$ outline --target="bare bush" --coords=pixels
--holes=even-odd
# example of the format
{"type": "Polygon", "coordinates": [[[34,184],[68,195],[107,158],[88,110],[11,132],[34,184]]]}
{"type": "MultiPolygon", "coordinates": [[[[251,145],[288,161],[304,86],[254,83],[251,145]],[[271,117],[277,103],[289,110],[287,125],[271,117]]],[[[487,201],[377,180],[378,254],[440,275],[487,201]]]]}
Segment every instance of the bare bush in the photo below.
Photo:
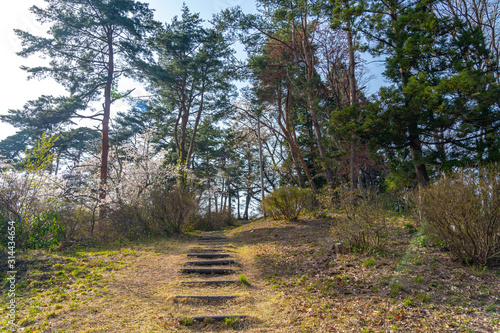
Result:
{"type": "Polygon", "coordinates": [[[500,263],[500,173],[498,168],[482,169],[466,169],[441,178],[438,182],[421,193],[421,209],[428,224],[427,232],[430,239],[448,248],[459,259],[468,264],[492,265],[500,263]]]}
{"type": "Polygon", "coordinates": [[[357,252],[374,251],[378,251],[382,250],[385,244],[386,232],[386,213],[379,205],[376,194],[367,190],[363,191],[357,189],[351,190],[348,185],[337,187],[335,195],[341,212],[332,230],[333,234],[336,239],[347,243],[352,250],[357,252]]]}
{"type": "Polygon", "coordinates": [[[59,216],[59,220],[63,228],[64,232],[64,240],[71,241],[88,237],[91,227],[92,220],[95,218],[95,214],[96,212],[82,205],[74,203],[68,203],[65,207],[61,208],[59,216]]]}
{"type": "Polygon", "coordinates": [[[225,227],[234,225],[236,219],[228,212],[221,212],[215,213],[213,212],[209,214],[208,213],[202,216],[194,216],[188,226],[189,229],[194,230],[198,230],[209,231],[222,229],[225,227]]]}
{"type": "Polygon", "coordinates": [[[192,216],[198,212],[198,203],[195,198],[194,194],[191,190],[184,186],[176,185],[175,186],[158,189],[151,193],[151,206],[149,209],[150,218],[152,226],[156,229],[161,229],[165,234],[181,233],[183,226],[187,225],[192,216]]]}

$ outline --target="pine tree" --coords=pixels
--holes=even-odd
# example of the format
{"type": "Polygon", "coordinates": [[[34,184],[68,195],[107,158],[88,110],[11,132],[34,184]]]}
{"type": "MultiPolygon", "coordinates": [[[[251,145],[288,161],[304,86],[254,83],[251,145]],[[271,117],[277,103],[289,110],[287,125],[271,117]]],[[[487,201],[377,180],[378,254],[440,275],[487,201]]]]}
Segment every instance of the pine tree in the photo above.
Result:
{"type": "MultiPolygon", "coordinates": [[[[381,88],[376,101],[369,108],[368,118],[364,126],[373,144],[395,152],[388,153],[399,166],[412,165],[418,186],[422,188],[428,185],[432,170],[446,171],[455,165],[465,165],[474,161],[467,150],[478,150],[472,143],[483,133],[493,133],[498,130],[498,101],[491,97],[499,90],[490,72],[481,69],[479,54],[486,55],[488,51],[484,44],[484,38],[478,29],[470,29],[457,17],[439,17],[434,10],[437,1],[371,1],[369,9],[373,14],[363,31],[371,42],[370,49],[371,53],[385,56],[386,70],[383,74],[393,82],[393,86],[381,88]]],[[[491,156],[494,144],[487,148],[491,156]]]]}
{"type": "Polygon", "coordinates": [[[229,102],[236,88],[229,82],[233,77],[233,51],[221,31],[215,28],[204,28],[198,13],[192,14],[185,4],[182,8],[182,17],[174,17],[171,23],[157,29],[154,36],[150,40],[150,46],[158,55],[158,59],[154,61],[137,61],[145,77],[151,84],[153,93],[158,96],[157,107],[150,114],[157,125],[165,131],[165,135],[172,136],[178,157],[178,163],[190,167],[195,146],[198,129],[206,116],[210,116],[215,122],[223,118],[230,108],[229,102]]]}
{"type": "Polygon", "coordinates": [[[101,203],[100,218],[104,217],[106,213],[105,206],[109,143],[109,122],[111,114],[111,105],[115,99],[112,92],[120,77],[131,73],[133,69],[127,61],[142,50],[141,39],[154,24],[151,11],[147,5],[133,0],[46,0],[47,7],[32,6],[31,11],[39,21],[50,25],[47,37],[36,36],[24,31],[15,30],[22,43],[24,49],[17,54],[21,56],[42,55],[50,60],[49,65],[33,67],[23,66],[32,78],[52,77],[68,91],[69,95],[60,97],[44,96],[25,105],[23,110],[10,110],[8,115],[3,120],[28,128],[33,121],[45,126],[63,128],[73,124],[73,120],[77,118],[99,120],[101,124],[100,129],[102,133],[99,199],[101,203]],[[102,109],[94,109],[92,102],[102,101],[102,109]]]}

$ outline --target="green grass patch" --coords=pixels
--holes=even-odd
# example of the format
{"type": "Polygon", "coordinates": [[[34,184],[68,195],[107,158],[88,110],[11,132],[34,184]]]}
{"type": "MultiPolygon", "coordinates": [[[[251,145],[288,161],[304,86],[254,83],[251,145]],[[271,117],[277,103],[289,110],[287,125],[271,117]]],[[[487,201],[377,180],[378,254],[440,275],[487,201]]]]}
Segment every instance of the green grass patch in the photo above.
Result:
{"type": "Polygon", "coordinates": [[[368,259],[370,260],[363,261],[363,266],[367,268],[372,267],[376,266],[375,265],[375,259],[373,258],[368,259]]]}
{"type": "Polygon", "coordinates": [[[239,275],[239,281],[245,285],[250,285],[250,284],[247,277],[243,274],[239,275]]]}

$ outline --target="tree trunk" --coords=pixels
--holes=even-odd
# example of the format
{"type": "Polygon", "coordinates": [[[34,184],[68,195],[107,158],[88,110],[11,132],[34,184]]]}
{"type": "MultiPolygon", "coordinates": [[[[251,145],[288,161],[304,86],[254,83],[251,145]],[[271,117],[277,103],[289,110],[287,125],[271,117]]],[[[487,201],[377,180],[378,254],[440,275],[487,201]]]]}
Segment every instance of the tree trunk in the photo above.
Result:
{"type": "Polygon", "coordinates": [[[297,176],[299,184],[301,188],[305,188],[305,183],[304,178],[301,171],[300,164],[294,145],[293,138],[290,133],[290,126],[289,122],[293,120],[290,114],[290,92],[287,88],[287,94],[285,102],[285,111],[283,112],[283,108],[281,100],[282,98],[282,87],[280,84],[277,88],[278,92],[278,122],[279,126],[283,133],[288,144],[291,154],[292,160],[297,176]],[[281,123],[283,118],[285,122],[285,126],[281,123]]]}
{"type": "Polygon", "coordinates": [[[295,171],[297,175],[299,185],[301,188],[305,188],[305,183],[304,178],[301,171],[300,164],[297,154],[295,150],[290,142],[288,142],[289,147],[291,154],[292,160],[294,167],[295,171]]]}
{"type": "Polygon", "coordinates": [[[418,185],[420,189],[427,187],[429,183],[429,179],[425,164],[421,160],[423,155],[421,142],[418,137],[410,137],[410,145],[412,158],[414,162],[414,167],[416,174],[418,185]]]}
{"type": "Polygon", "coordinates": [[[245,208],[243,216],[243,220],[248,220],[249,218],[249,213],[248,215],[250,199],[251,198],[250,193],[250,189],[247,189],[246,199],[245,204],[245,208]]]}
{"type": "Polygon", "coordinates": [[[228,193],[228,209],[229,215],[233,216],[232,215],[232,211],[231,198],[232,200],[231,193],[231,184],[229,174],[228,175],[227,183],[228,193]]]}
{"type": "Polygon", "coordinates": [[[208,198],[208,214],[210,217],[211,213],[211,201],[210,184],[210,180],[208,177],[208,195],[209,193],[208,198]]]}
{"type": "Polygon", "coordinates": [[[325,159],[326,153],[322,140],[322,135],[319,123],[317,118],[317,114],[314,105],[313,99],[312,92],[307,92],[308,107],[311,115],[311,119],[313,124],[314,133],[316,138],[317,145],[319,153],[322,159],[322,166],[324,170],[326,179],[328,184],[332,187],[333,181],[333,173],[330,167],[326,163],[325,159]]]}
{"type": "MultiPolygon", "coordinates": [[[[279,113],[278,120],[278,124],[283,132],[291,150],[295,155],[302,166],[307,178],[310,185],[314,192],[315,193],[319,193],[310,173],[307,164],[303,158],[302,154],[298,146],[293,120],[290,109],[290,89],[287,89],[287,94],[284,113],[280,103],[278,109],[279,113]],[[284,119],[285,125],[282,124],[281,119],[284,119]]],[[[297,173],[300,173],[300,166],[296,166],[297,173]]],[[[304,182],[303,177],[302,178],[302,182],[304,182]]],[[[299,179],[300,182],[300,176],[299,179]]]]}
{"type": "Polygon", "coordinates": [[[217,215],[218,211],[218,204],[217,195],[218,194],[214,193],[214,202],[215,212],[217,215]]]}
{"type": "Polygon", "coordinates": [[[223,210],[222,210],[224,213],[227,212],[227,206],[228,206],[227,204],[229,196],[229,184],[226,179],[226,195],[224,197],[224,201],[223,210]]]}
{"type": "Polygon", "coordinates": [[[261,201],[263,216],[266,217],[266,213],[263,205],[265,197],[264,188],[264,179],[263,181],[264,169],[263,165],[262,146],[261,136],[260,125],[260,116],[257,116],[257,120],[258,122],[257,127],[258,131],[259,151],[259,155],[260,175],[261,197],[261,201]]]}
{"type": "Polygon", "coordinates": [[[225,178],[222,178],[221,194],[220,203],[220,212],[222,213],[224,212],[223,207],[224,198],[225,182],[225,178]]]}
{"type": "Polygon", "coordinates": [[[184,76],[180,94],[181,96],[180,106],[181,110],[181,130],[179,144],[179,162],[182,166],[186,165],[187,159],[186,145],[187,127],[189,119],[189,110],[186,104],[186,98],[184,88],[185,90],[187,78],[184,76]]]}
{"type": "Polygon", "coordinates": [[[241,219],[240,210],[240,199],[239,190],[239,186],[236,187],[237,203],[237,219],[239,220],[241,219]]]}
{"type": "MultiPolygon", "coordinates": [[[[348,75],[349,87],[349,92],[350,105],[353,106],[357,104],[357,87],[355,75],[355,59],[353,38],[351,28],[351,23],[348,19],[346,25],[346,34],[348,46],[349,58],[349,71],[348,75]]],[[[350,185],[352,191],[357,187],[357,177],[358,171],[356,167],[357,165],[357,147],[358,139],[355,134],[351,135],[350,164],[350,185]]]]}
{"type": "Polygon", "coordinates": [[[203,80],[201,91],[200,103],[195,122],[193,130],[190,141],[188,152],[186,157],[188,162],[191,160],[192,154],[194,147],[195,143],[195,139],[198,127],[203,109],[204,103],[204,95],[205,83],[203,80]]]}
{"type": "Polygon", "coordinates": [[[60,154],[61,153],[57,154],[56,163],[55,175],[57,176],[58,174],[60,163],[60,154]]]}
{"type": "MultiPolygon", "coordinates": [[[[250,184],[247,180],[245,207],[243,218],[244,220],[248,220],[249,217],[248,214],[249,205],[251,197],[251,182],[250,184]]],[[[251,150],[251,149],[250,145],[248,145],[246,154],[248,163],[248,170],[247,168],[248,174],[248,179],[251,179],[252,171],[251,150]]]]}
{"type": "Polygon", "coordinates": [[[208,181],[207,183],[208,189],[208,194],[209,192],[208,199],[208,214],[210,217],[211,213],[211,195],[210,190],[211,192],[211,186],[209,174],[208,170],[209,162],[209,153],[208,148],[207,146],[206,155],[206,160],[207,164],[206,171],[206,177],[208,181]]]}
{"type": "Polygon", "coordinates": [[[99,224],[103,224],[103,220],[106,216],[107,212],[105,201],[107,188],[106,190],[108,168],[109,142],[109,125],[111,102],[111,93],[114,71],[114,60],[112,33],[113,33],[110,29],[107,33],[108,45],[108,67],[107,79],[105,87],[105,92],[104,111],[102,123],[101,157],[100,179],[99,196],[99,224]]]}
{"type": "Polygon", "coordinates": [[[318,194],[319,192],[316,185],[313,180],[312,175],[310,174],[308,166],[302,155],[296,142],[292,142],[292,149],[294,149],[300,162],[305,173],[309,183],[314,193],[318,194]]]}

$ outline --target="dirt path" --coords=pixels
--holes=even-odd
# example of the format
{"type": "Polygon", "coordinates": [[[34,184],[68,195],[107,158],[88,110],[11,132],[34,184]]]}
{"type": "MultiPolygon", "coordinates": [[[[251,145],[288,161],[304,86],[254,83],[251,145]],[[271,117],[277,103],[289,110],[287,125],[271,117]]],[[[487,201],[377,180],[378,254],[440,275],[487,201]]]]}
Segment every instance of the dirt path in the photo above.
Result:
{"type": "MultiPolygon", "coordinates": [[[[200,276],[179,273],[186,263],[190,248],[199,247],[196,237],[111,245],[99,248],[87,248],[56,252],[33,251],[20,258],[19,306],[16,332],[34,333],[79,332],[128,332],[379,332],[500,332],[500,271],[492,269],[484,270],[464,266],[450,258],[449,253],[416,241],[402,226],[408,222],[395,220],[389,231],[385,252],[360,254],[350,253],[336,255],[332,252],[331,221],[310,219],[296,222],[272,221],[254,222],[226,231],[227,251],[236,262],[234,274],[209,279],[238,280],[243,273],[250,284],[232,284],[217,286],[184,285],[180,282],[204,279],[200,276]],[[218,322],[193,322],[173,318],[228,315],[247,315],[249,319],[218,322]],[[237,299],[220,301],[176,300],[175,295],[239,295],[237,299]]],[[[5,327],[7,320],[0,316],[0,327],[5,327]]]]}
{"type": "Polygon", "coordinates": [[[117,270],[105,270],[101,273],[102,277],[87,285],[87,289],[80,285],[72,291],[74,296],[73,307],[69,304],[56,311],[57,315],[49,319],[50,328],[47,332],[219,332],[227,331],[262,332],[281,332],[286,330],[270,329],[270,321],[276,319],[274,302],[276,294],[261,280],[257,280],[257,271],[253,265],[253,256],[247,250],[244,244],[229,235],[227,249],[236,263],[230,267],[236,271],[231,275],[211,276],[210,280],[239,280],[242,274],[247,277],[250,285],[241,283],[216,286],[180,284],[184,281],[203,280],[208,278],[196,274],[188,275],[180,273],[180,269],[187,267],[184,263],[189,260],[186,255],[190,249],[201,247],[196,240],[184,241],[162,241],[149,245],[130,246],[116,254],[101,253],[93,256],[87,261],[121,262],[127,266],[117,270]],[[179,320],[179,318],[202,316],[224,316],[229,314],[250,316],[243,320],[228,320],[220,322],[193,322],[179,320]],[[238,299],[221,301],[179,300],[173,298],[177,295],[239,295],[238,299]]]}

